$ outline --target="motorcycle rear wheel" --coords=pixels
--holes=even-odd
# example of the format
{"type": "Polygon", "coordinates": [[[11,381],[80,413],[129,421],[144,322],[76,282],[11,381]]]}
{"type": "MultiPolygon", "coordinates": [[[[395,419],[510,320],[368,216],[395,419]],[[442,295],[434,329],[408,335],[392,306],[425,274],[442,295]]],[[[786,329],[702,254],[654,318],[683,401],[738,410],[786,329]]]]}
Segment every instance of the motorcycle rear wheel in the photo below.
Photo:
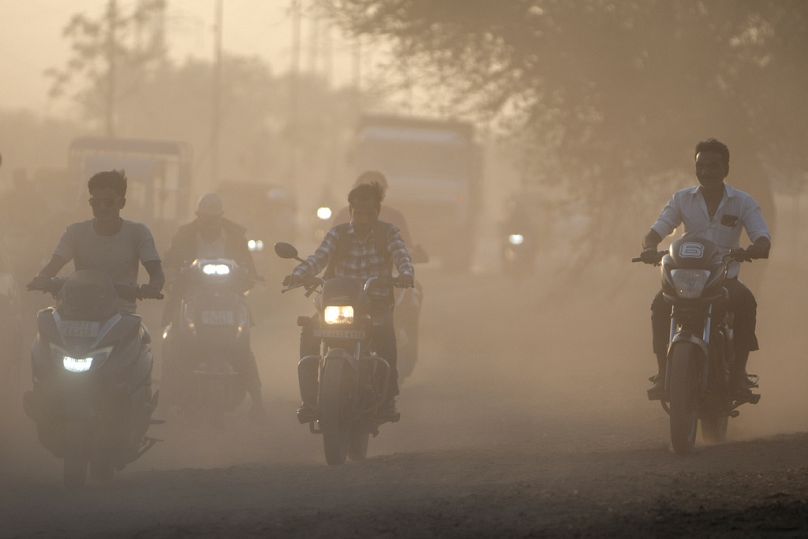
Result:
{"type": "Polygon", "coordinates": [[[670,432],[672,448],[676,454],[683,455],[690,453],[694,449],[698,422],[698,397],[699,379],[701,372],[697,354],[702,352],[692,343],[682,342],[676,344],[668,360],[670,362],[668,367],[670,399],[670,432]]]}
{"type": "Polygon", "coordinates": [[[323,446],[327,464],[334,466],[343,464],[346,460],[350,444],[350,427],[346,420],[345,413],[347,406],[347,382],[342,361],[331,361],[326,363],[320,383],[319,404],[319,424],[323,439],[323,446]]]}

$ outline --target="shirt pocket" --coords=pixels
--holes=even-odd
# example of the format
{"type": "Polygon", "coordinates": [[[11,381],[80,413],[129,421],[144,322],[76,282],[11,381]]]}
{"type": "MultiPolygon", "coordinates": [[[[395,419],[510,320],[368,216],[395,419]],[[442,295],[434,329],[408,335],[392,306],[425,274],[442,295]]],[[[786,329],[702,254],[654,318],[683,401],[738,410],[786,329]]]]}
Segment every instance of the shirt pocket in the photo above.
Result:
{"type": "Polygon", "coordinates": [[[716,228],[718,237],[718,242],[720,246],[728,249],[737,247],[740,237],[741,219],[737,212],[730,211],[722,215],[716,228]]]}

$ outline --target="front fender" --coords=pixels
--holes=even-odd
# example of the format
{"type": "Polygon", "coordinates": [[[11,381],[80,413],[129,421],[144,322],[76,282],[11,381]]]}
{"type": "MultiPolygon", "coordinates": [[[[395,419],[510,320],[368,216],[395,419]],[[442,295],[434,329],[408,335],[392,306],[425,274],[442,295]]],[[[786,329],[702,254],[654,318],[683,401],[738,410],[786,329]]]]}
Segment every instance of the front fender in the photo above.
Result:
{"type": "MultiPolygon", "coordinates": [[[[696,353],[689,354],[689,359],[696,362],[701,372],[701,377],[699,383],[699,393],[703,394],[706,390],[708,386],[709,371],[708,350],[706,343],[701,339],[695,336],[685,333],[681,333],[676,335],[669,346],[668,359],[666,367],[666,381],[670,380],[670,376],[672,361],[675,356],[674,351],[678,346],[690,346],[696,353]]],[[[668,383],[666,382],[666,395],[669,390],[668,383]]]]}

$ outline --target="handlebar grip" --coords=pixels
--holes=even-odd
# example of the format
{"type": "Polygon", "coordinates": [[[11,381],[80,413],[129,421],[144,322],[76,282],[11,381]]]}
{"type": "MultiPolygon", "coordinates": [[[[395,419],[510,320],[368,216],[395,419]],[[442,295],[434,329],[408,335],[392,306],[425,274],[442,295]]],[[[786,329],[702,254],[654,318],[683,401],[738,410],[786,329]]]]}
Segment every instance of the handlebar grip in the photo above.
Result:
{"type": "Polygon", "coordinates": [[[642,258],[638,257],[634,257],[636,258],[632,258],[631,261],[633,263],[642,262],[642,258]]]}

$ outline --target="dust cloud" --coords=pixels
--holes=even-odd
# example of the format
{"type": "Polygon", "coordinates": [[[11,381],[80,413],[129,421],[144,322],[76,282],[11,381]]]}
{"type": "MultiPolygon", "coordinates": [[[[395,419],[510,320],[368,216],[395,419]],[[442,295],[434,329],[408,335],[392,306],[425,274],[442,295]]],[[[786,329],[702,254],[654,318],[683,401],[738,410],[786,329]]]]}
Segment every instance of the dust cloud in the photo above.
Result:
{"type": "MultiPolygon", "coordinates": [[[[471,23],[462,50],[432,50],[433,41],[413,46],[418,27],[364,19],[369,0],[343,2],[345,21],[327,10],[290,11],[288,24],[301,24],[308,38],[293,40],[289,71],[274,69],[275,59],[220,51],[219,60],[171,57],[162,3],[139,2],[142,17],[120,23],[127,57],[118,64],[118,97],[106,93],[112,81],[88,64],[111,68],[101,43],[91,40],[87,62],[58,65],[43,90],[72,111],[65,114],[6,108],[0,97],[0,174],[2,375],[0,379],[0,479],[35,499],[16,503],[18,533],[32,532],[37,498],[56,506],[61,486],[61,463],[42,447],[20,403],[32,384],[28,353],[35,334],[35,313],[53,300],[24,288],[49,258],[65,226],[91,217],[77,140],[158,140],[177,145],[178,163],[158,165],[174,187],[158,196],[139,185],[148,175],[128,161],[134,187],[122,215],[151,225],[163,254],[178,226],[192,220],[197,199],[206,192],[221,192],[227,217],[247,227],[247,236],[267,245],[254,259],[263,278],[247,298],[255,321],[251,338],[262,382],[266,419],[251,421],[245,403],[216,424],[189,422],[162,405],[148,434],[161,441],[107,486],[92,487],[87,495],[116,515],[129,488],[137,509],[122,518],[129,530],[141,528],[136,519],[168,515],[184,494],[200,503],[188,522],[206,522],[200,512],[219,503],[206,493],[227,484],[221,511],[255,508],[262,495],[284,507],[284,488],[306,511],[356,502],[362,519],[374,511],[369,498],[416,499],[420,482],[434,486],[429,496],[448,497],[519,482],[534,457],[549,462],[542,470],[555,486],[571,478],[606,498],[609,487],[587,483],[572,471],[581,457],[596,463],[637,459],[645,478],[659,461],[678,474],[686,465],[670,464],[668,415],[645,395],[657,366],[651,349],[650,303],[660,284],[659,269],[631,263],[649,226],[674,191],[694,184],[692,145],[713,135],[726,140],[732,153],[729,182],[755,195],[774,231],[772,258],[745,266],[740,275],[757,296],[760,351],[752,353],[749,370],[760,375],[761,404],[745,407],[730,423],[730,443],[806,431],[808,334],[804,328],[805,207],[800,205],[805,170],[792,143],[803,135],[796,131],[775,137],[776,126],[764,125],[765,145],[740,123],[759,114],[737,115],[748,94],[701,93],[700,81],[689,77],[673,91],[680,65],[711,41],[697,13],[676,1],[678,17],[693,24],[693,50],[668,58],[670,69],[650,72],[662,45],[627,23],[630,43],[655,42],[627,66],[622,45],[605,52],[601,71],[597,53],[583,58],[589,79],[579,80],[574,61],[548,63],[539,77],[538,61],[501,36],[503,57],[488,58],[490,65],[516,65],[525,76],[502,84],[530,84],[503,97],[477,79],[476,29],[471,23]],[[416,277],[424,291],[418,364],[401,386],[399,423],[384,425],[370,446],[370,461],[335,471],[324,467],[320,437],[297,422],[299,316],[314,313],[311,301],[297,293],[281,294],[281,281],[295,266],[274,256],[270,247],[276,241],[292,241],[307,256],[333,223],[316,219],[317,208],[341,209],[364,158],[356,134],[364,123],[392,117],[453,124],[434,138],[469,131],[468,152],[455,155],[449,173],[480,181],[465,199],[440,182],[407,184],[407,175],[390,173],[389,205],[402,204],[416,243],[427,249],[431,261],[416,266],[416,277]],[[355,59],[343,85],[329,77],[326,39],[333,39],[355,59]],[[457,80],[437,87],[440,70],[465,69],[479,86],[458,97],[457,80]],[[516,233],[535,249],[514,268],[503,253],[516,233]],[[627,71],[644,80],[657,99],[639,100],[627,71]],[[449,232],[451,209],[462,206],[470,217],[449,232]],[[404,73],[389,66],[408,51],[413,55],[404,73]],[[355,490],[336,500],[344,485],[372,490],[366,499],[355,490]],[[451,246],[468,245],[459,268],[451,246]],[[259,496],[257,482],[283,481],[259,496]],[[385,43],[369,53],[362,39],[385,43]],[[121,496],[119,502],[102,499],[108,491],[121,496]],[[579,96],[579,86],[603,91],[579,96]]],[[[718,4],[718,13],[742,27],[715,56],[734,62],[725,77],[749,70],[764,60],[731,56],[737,48],[760,55],[757,45],[776,55],[787,45],[747,29],[756,19],[718,4]]],[[[154,336],[155,388],[162,385],[161,303],[143,301],[138,310],[154,336]]],[[[104,534],[116,528],[112,516],[82,525],[60,508],[61,530],[104,534]]],[[[662,29],[663,15],[639,1],[638,16],[662,29]]],[[[568,59],[582,53],[560,29],[554,33],[568,59]]],[[[225,23],[225,37],[244,15],[234,7],[225,23]]],[[[428,158],[390,157],[390,170],[428,158]]],[[[450,152],[443,146],[429,155],[442,167],[450,152]]],[[[589,35],[593,21],[582,17],[575,35],[589,35]]],[[[764,104],[794,96],[766,90],[764,104]]],[[[108,10],[81,13],[102,25],[108,10]]],[[[753,467],[736,449],[727,449],[738,462],[753,467]]],[[[544,21],[542,9],[531,9],[529,20],[544,21]]],[[[101,161],[118,169],[115,151],[101,161]]],[[[81,24],[64,38],[78,42],[81,24]]],[[[699,60],[698,69],[709,72],[711,62],[699,60]]]]}

